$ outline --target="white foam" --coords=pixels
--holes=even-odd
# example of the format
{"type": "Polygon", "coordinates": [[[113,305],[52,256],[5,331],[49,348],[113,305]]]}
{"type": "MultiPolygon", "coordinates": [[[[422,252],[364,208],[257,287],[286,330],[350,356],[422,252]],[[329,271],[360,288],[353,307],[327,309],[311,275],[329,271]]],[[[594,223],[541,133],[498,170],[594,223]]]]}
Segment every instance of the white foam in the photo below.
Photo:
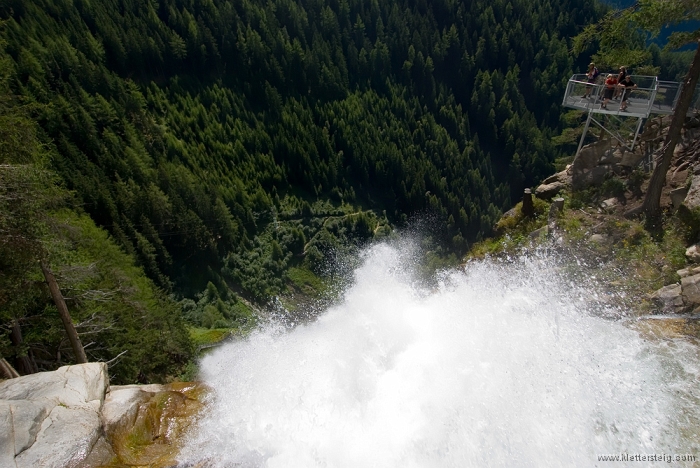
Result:
{"type": "Polygon", "coordinates": [[[595,466],[599,453],[700,453],[695,438],[686,435],[698,421],[698,400],[694,391],[698,376],[697,349],[682,341],[648,342],[620,322],[598,317],[600,310],[591,310],[591,285],[577,287],[556,268],[554,259],[545,255],[524,258],[507,265],[487,261],[468,265],[465,271],[445,272],[437,289],[426,293],[411,282],[411,264],[396,246],[380,245],[370,248],[342,302],[313,322],[289,330],[271,325],[244,340],[223,347],[202,361],[203,380],[215,390],[211,404],[182,454],[184,464],[207,460],[212,466],[343,467],[595,466]]]}

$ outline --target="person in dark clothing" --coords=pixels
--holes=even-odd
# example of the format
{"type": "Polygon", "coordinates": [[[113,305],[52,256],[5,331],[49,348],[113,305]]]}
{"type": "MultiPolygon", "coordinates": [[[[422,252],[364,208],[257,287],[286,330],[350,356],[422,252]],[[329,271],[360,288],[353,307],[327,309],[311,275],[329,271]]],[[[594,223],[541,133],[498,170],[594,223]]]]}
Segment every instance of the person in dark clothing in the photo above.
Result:
{"type": "Polygon", "coordinates": [[[593,62],[591,62],[588,67],[587,75],[587,82],[589,83],[586,87],[586,89],[582,98],[586,98],[589,97],[593,89],[593,85],[595,82],[599,74],[599,72],[597,68],[593,62]]]}
{"type": "MultiPolygon", "coordinates": [[[[617,81],[618,83],[622,83],[625,79],[627,75],[628,74],[625,66],[621,66],[619,70],[619,75],[618,73],[617,81]]],[[[615,92],[613,99],[617,99],[619,98],[622,91],[621,87],[616,87],[615,92]]]]}
{"type": "Polygon", "coordinates": [[[637,84],[633,82],[630,75],[627,75],[622,83],[618,84],[619,87],[622,87],[623,90],[620,108],[621,111],[626,111],[628,104],[628,99],[632,89],[637,89],[637,84]]]}

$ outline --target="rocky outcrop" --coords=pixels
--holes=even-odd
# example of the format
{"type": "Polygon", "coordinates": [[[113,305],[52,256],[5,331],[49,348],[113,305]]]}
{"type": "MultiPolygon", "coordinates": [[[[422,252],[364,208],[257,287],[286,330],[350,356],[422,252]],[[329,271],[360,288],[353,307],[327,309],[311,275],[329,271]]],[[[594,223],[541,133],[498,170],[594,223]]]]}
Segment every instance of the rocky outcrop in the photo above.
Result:
{"type": "Polygon", "coordinates": [[[581,190],[592,185],[601,185],[607,175],[612,173],[612,169],[611,165],[602,163],[603,157],[606,153],[611,151],[613,148],[611,140],[600,140],[600,141],[587,145],[582,148],[572,164],[571,172],[572,178],[572,190],[581,190]]]}
{"type": "Polygon", "coordinates": [[[630,150],[615,140],[604,139],[583,147],[573,162],[571,170],[571,185],[574,190],[581,190],[591,186],[601,185],[609,175],[620,173],[628,170],[637,167],[644,158],[644,154],[638,145],[634,150],[630,150]]]}
{"type": "Polygon", "coordinates": [[[560,193],[562,191],[571,187],[572,180],[571,173],[571,166],[568,166],[565,170],[551,176],[544,180],[543,183],[536,188],[535,193],[536,197],[545,200],[550,200],[560,193]]]}
{"type": "Polygon", "coordinates": [[[682,280],[678,283],[665,286],[652,294],[650,298],[657,308],[658,312],[668,314],[681,314],[691,312],[695,312],[700,306],[700,266],[692,266],[676,271],[682,280]]]}
{"type": "Polygon", "coordinates": [[[4,467],[77,467],[86,459],[102,434],[100,414],[108,385],[107,367],[105,363],[92,363],[80,365],[60,367],[57,371],[40,373],[0,382],[0,452],[0,465],[4,467]]]}
{"type": "MultiPolygon", "coordinates": [[[[636,140],[635,148],[631,150],[616,140],[610,138],[606,135],[602,139],[581,148],[572,165],[572,189],[581,190],[591,186],[597,186],[603,183],[610,175],[628,173],[639,166],[649,156],[644,149],[658,148],[665,138],[668,128],[668,118],[663,119],[648,119],[641,133],[636,140]]],[[[681,144],[677,147],[677,151],[685,151],[697,137],[696,133],[700,133],[693,129],[685,128],[681,144]]]]}
{"type": "Polygon", "coordinates": [[[659,312],[666,314],[679,314],[685,312],[687,308],[682,293],[682,286],[679,284],[673,284],[664,287],[652,294],[650,298],[657,307],[659,312]]]}
{"type": "Polygon", "coordinates": [[[589,237],[589,242],[593,244],[603,245],[609,243],[610,240],[608,236],[602,234],[596,233],[598,234],[594,234],[589,237]]]}
{"type": "MultiPolygon", "coordinates": [[[[600,139],[581,148],[567,172],[570,179],[568,183],[575,192],[593,186],[599,186],[612,175],[622,176],[643,165],[644,160],[648,163],[645,169],[650,170],[648,166],[652,164],[652,153],[662,145],[668,131],[670,116],[657,119],[648,119],[635,142],[635,147],[631,150],[617,140],[604,133],[600,139]]],[[[671,195],[673,205],[676,210],[683,198],[686,173],[693,168],[696,179],[700,174],[700,164],[696,164],[700,153],[700,121],[693,119],[687,121],[682,131],[681,138],[674,151],[674,164],[668,174],[667,184],[672,190],[679,189],[671,195]]],[[[536,192],[537,197],[548,199],[561,189],[561,184],[546,179],[536,192]]],[[[700,180],[696,180],[687,195],[685,204],[690,208],[700,206],[700,180]]],[[[631,140],[632,134],[625,131],[622,136],[627,135],[631,140]]],[[[558,174],[552,178],[558,179],[558,174]]]]}
{"type": "Polygon", "coordinates": [[[617,198],[613,197],[605,200],[600,203],[600,208],[605,211],[609,211],[614,210],[615,207],[619,205],[619,201],[617,198]]]}
{"type": "Polygon", "coordinates": [[[147,466],[158,467],[173,466],[176,453],[176,443],[203,406],[198,399],[203,390],[195,383],[177,383],[166,385],[145,385],[109,386],[107,367],[103,362],[61,367],[57,371],[33,374],[0,382],[0,468],[17,468],[32,467],[81,468],[104,466],[147,466]]]}
{"type": "Polygon", "coordinates": [[[174,383],[169,385],[120,386],[112,387],[103,411],[104,426],[106,434],[116,454],[115,459],[122,465],[134,466],[165,467],[174,466],[179,444],[183,436],[202,407],[199,399],[203,391],[201,385],[189,383],[174,383]]]}
{"type": "Polygon", "coordinates": [[[140,406],[146,403],[152,398],[154,394],[163,390],[162,385],[149,385],[145,386],[133,385],[131,386],[113,386],[110,391],[106,399],[102,414],[104,427],[106,434],[115,434],[134,426],[140,406]]]}
{"type": "Polygon", "coordinates": [[[681,282],[682,294],[684,300],[688,306],[697,307],[700,303],[700,273],[695,275],[689,276],[681,278],[681,282]]]}
{"type": "Polygon", "coordinates": [[[695,208],[700,207],[700,165],[696,165],[694,169],[690,186],[684,199],[683,204],[691,210],[695,208]]]}
{"type": "Polygon", "coordinates": [[[640,165],[645,156],[640,150],[630,151],[623,147],[619,151],[614,153],[615,158],[612,160],[617,162],[618,165],[624,168],[634,168],[640,165]]]}
{"type": "Polygon", "coordinates": [[[689,262],[696,263],[700,263],[700,245],[696,244],[694,244],[686,249],[685,255],[689,262]]]}

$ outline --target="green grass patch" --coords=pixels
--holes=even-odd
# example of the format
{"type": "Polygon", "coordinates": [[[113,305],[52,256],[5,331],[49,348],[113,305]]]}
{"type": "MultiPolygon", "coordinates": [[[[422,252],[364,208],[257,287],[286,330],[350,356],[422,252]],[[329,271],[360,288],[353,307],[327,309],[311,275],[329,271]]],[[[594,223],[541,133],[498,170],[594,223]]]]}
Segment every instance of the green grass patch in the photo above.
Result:
{"type": "Polygon", "coordinates": [[[522,202],[518,203],[515,207],[500,219],[496,224],[495,229],[497,236],[493,238],[489,238],[472,245],[466,258],[481,258],[485,256],[497,254],[515,249],[531,239],[531,233],[543,227],[547,224],[547,220],[549,208],[549,203],[543,200],[533,197],[533,203],[534,211],[533,216],[529,217],[522,214],[522,202]]]}
{"type": "Polygon", "coordinates": [[[295,288],[310,296],[315,297],[323,293],[326,288],[326,283],[309,269],[304,267],[292,267],[287,270],[287,277],[295,288]]]}
{"type": "Polygon", "coordinates": [[[219,328],[213,329],[189,327],[189,333],[192,340],[197,347],[215,344],[221,341],[230,335],[234,329],[228,328],[219,328]]]}

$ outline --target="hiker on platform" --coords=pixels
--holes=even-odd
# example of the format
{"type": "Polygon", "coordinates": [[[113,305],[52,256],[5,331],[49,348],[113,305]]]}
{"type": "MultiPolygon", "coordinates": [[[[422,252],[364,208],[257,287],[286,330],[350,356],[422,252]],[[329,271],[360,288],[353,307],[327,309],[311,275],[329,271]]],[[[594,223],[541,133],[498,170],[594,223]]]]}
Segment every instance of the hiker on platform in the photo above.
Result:
{"type": "Polygon", "coordinates": [[[612,74],[608,74],[605,81],[604,98],[603,102],[601,105],[601,109],[607,109],[607,103],[611,100],[616,89],[618,84],[617,77],[612,74]]]}
{"type": "MultiPolygon", "coordinates": [[[[625,79],[628,74],[625,66],[620,66],[619,73],[617,78],[617,82],[622,83],[625,79]]],[[[622,92],[622,90],[620,87],[616,87],[615,92],[613,99],[619,99],[620,96],[622,92]]]]}
{"type": "Polygon", "coordinates": [[[632,81],[630,75],[627,75],[622,83],[619,83],[618,86],[623,88],[621,103],[620,107],[620,111],[626,111],[628,104],[628,99],[632,89],[637,89],[637,84],[632,81]]]}
{"type": "Polygon", "coordinates": [[[593,90],[593,86],[599,74],[599,72],[597,68],[593,62],[591,62],[588,67],[587,75],[587,79],[588,85],[586,85],[586,89],[582,98],[588,98],[593,90]]]}

